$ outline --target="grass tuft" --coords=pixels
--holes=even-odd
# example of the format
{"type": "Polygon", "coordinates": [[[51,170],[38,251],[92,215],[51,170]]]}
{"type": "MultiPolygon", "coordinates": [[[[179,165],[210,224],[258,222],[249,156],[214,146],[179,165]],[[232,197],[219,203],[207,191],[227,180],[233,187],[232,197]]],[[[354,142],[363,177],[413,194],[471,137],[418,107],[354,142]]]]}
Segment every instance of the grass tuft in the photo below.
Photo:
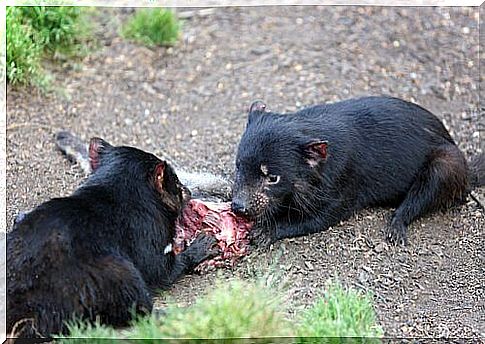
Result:
{"type": "Polygon", "coordinates": [[[236,338],[276,336],[289,335],[288,326],[283,316],[283,312],[280,306],[279,296],[275,295],[259,284],[253,284],[238,280],[227,282],[217,281],[216,288],[205,297],[199,300],[191,307],[185,310],[177,309],[170,309],[161,329],[162,337],[179,338],[236,338]]]}
{"type": "Polygon", "coordinates": [[[95,324],[85,323],[78,321],[72,321],[67,324],[69,332],[69,337],[59,336],[58,339],[59,343],[70,344],[81,344],[102,343],[106,344],[117,343],[119,342],[119,333],[114,329],[110,327],[104,326],[97,322],[95,324]]]}
{"type": "Polygon", "coordinates": [[[7,7],[6,12],[6,48],[7,80],[13,83],[25,83],[29,80],[37,79],[41,76],[40,65],[40,59],[42,52],[42,46],[36,43],[32,38],[34,33],[31,27],[23,22],[22,12],[19,7],[7,7]]]}
{"type": "Polygon", "coordinates": [[[41,85],[47,80],[40,63],[43,57],[63,58],[83,55],[86,51],[86,42],[90,32],[90,28],[83,15],[85,9],[80,7],[64,6],[19,6],[15,7],[9,6],[6,11],[7,81],[13,84],[17,83],[41,85]]]}
{"type": "Polygon", "coordinates": [[[87,29],[81,15],[83,9],[79,7],[64,6],[60,7],[56,6],[31,6],[29,7],[18,7],[21,11],[24,21],[35,31],[34,41],[46,49],[52,52],[63,50],[70,50],[77,46],[87,31],[87,29]]]}
{"type": "Polygon", "coordinates": [[[382,336],[382,329],[376,323],[375,313],[372,304],[370,295],[364,295],[352,289],[345,290],[339,283],[329,283],[323,297],[320,297],[312,307],[306,310],[301,319],[298,330],[298,335],[302,337],[329,337],[338,340],[343,337],[363,337],[374,338],[382,336]]]}
{"type": "Polygon", "coordinates": [[[122,29],[122,35],[127,39],[150,46],[169,46],[175,44],[179,34],[180,24],[173,12],[162,8],[138,9],[135,14],[125,24],[122,29]]]}

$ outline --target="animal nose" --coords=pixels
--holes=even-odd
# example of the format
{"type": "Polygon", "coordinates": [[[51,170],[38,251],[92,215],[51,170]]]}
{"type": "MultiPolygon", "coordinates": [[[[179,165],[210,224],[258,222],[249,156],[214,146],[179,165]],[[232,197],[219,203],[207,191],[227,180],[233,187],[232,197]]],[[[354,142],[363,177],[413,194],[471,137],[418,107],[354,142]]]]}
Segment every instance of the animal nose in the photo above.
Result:
{"type": "Polygon", "coordinates": [[[232,211],[236,214],[243,215],[247,215],[247,208],[246,208],[244,203],[240,200],[236,200],[233,200],[231,206],[232,211]]]}

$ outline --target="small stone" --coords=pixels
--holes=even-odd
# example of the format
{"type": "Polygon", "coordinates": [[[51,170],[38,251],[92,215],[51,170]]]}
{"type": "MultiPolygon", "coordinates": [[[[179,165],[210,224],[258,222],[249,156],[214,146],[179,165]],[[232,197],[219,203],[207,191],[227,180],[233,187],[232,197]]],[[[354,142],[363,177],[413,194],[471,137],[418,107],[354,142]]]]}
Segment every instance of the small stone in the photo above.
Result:
{"type": "Polygon", "coordinates": [[[308,270],[314,270],[314,267],[312,263],[308,261],[304,261],[306,262],[304,263],[308,270]]]}
{"type": "Polygon", "coordinates": [[[387,244],[383,242],[382,242],[378,244],[374,249],[377,253],[380,253],[387,249],[387,244]]]}
{"type": "Polygon", "coordinates": [[[369,279],[369,277],[368,273],[367,273],[363,271],[362,270],[359,274],[358,279],[361,284],[365,284],[369,279]]]}
{"type": "Polygon", "coordinates": [[[258,46],[251,49],[251,53],[255,55],[262,55],[270,51],[269,50],[267,47],[263,46],[258,46]]]}

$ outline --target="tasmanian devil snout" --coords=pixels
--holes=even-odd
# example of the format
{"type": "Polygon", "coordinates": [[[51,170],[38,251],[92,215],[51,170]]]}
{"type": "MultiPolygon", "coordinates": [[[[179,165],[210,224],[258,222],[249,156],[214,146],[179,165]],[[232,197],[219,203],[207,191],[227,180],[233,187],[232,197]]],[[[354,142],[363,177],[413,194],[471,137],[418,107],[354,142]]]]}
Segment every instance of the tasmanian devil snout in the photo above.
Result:
{"type": "Polygon", "coordinates": [[[231,205],[232,211],[237,214],[240,215],[247,215],[247,209],[246,202],[243,200],[239,198],[237,199],[233,199],[231,205]]]}

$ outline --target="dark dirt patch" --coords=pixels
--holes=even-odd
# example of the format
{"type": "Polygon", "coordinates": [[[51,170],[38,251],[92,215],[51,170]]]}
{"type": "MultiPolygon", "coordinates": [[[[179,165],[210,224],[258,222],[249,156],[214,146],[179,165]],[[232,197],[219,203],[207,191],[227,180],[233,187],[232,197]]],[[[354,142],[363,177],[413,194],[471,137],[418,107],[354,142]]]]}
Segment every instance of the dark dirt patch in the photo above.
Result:
{"type": "MultiPolygon", "coordinates": [[[[104,9],[96,19],[104,24],[99,34],[103,47],[76,65],[57,67],[56,75],[60,92],[45,96],[32,91],[8,88],[7,109],[7,218],[9,227],[15,214],[52,197],[69,194],[81,181],[83,174],[55,152],[53,134],[60,129],[70,129],[86,138],[99,135],[116,144],[130,144],[156,153],[167,152],[188,169],[232,175],[235,148],[245,125],[245,110],[254,99],[264,99],[270,109],[291,111],[306,105],[370,94],[389,94],[418,102],[439,116],[468,157],[481,149],[480,134],[483,129],[483,115],[479,111],[478,30],[478,8],[288,7],[260,7],[256,8],[220,8],[205,16],[192,16],[184,22],[182,41],[173,48],[150,49],[125,42],[116,35],[116,27],[126,11],[104,9]]],[[[389,337],[485,337],[484,242],[485,213],[471,200],[466,205],[424,218],[410,227],[410,247],[389,247],[383,239],[382,231],[390,210],[378,209],[364,211],[328,231],[306,237],[281,241],[268,249],[258,248],[232,271],[221,271],[222,276],[250,276],[274,264],[290,282],[288,294],[291,316],[314,300],[329,277],[337,276],[347,285],[373,292],[379,320],[389,337]]],[[[188,304],[213,283],[216,273],[184,278],[167,295],[180,304],[188,304]]],[[[474,192],[483,199],[483,189],[474,192]]]]}

